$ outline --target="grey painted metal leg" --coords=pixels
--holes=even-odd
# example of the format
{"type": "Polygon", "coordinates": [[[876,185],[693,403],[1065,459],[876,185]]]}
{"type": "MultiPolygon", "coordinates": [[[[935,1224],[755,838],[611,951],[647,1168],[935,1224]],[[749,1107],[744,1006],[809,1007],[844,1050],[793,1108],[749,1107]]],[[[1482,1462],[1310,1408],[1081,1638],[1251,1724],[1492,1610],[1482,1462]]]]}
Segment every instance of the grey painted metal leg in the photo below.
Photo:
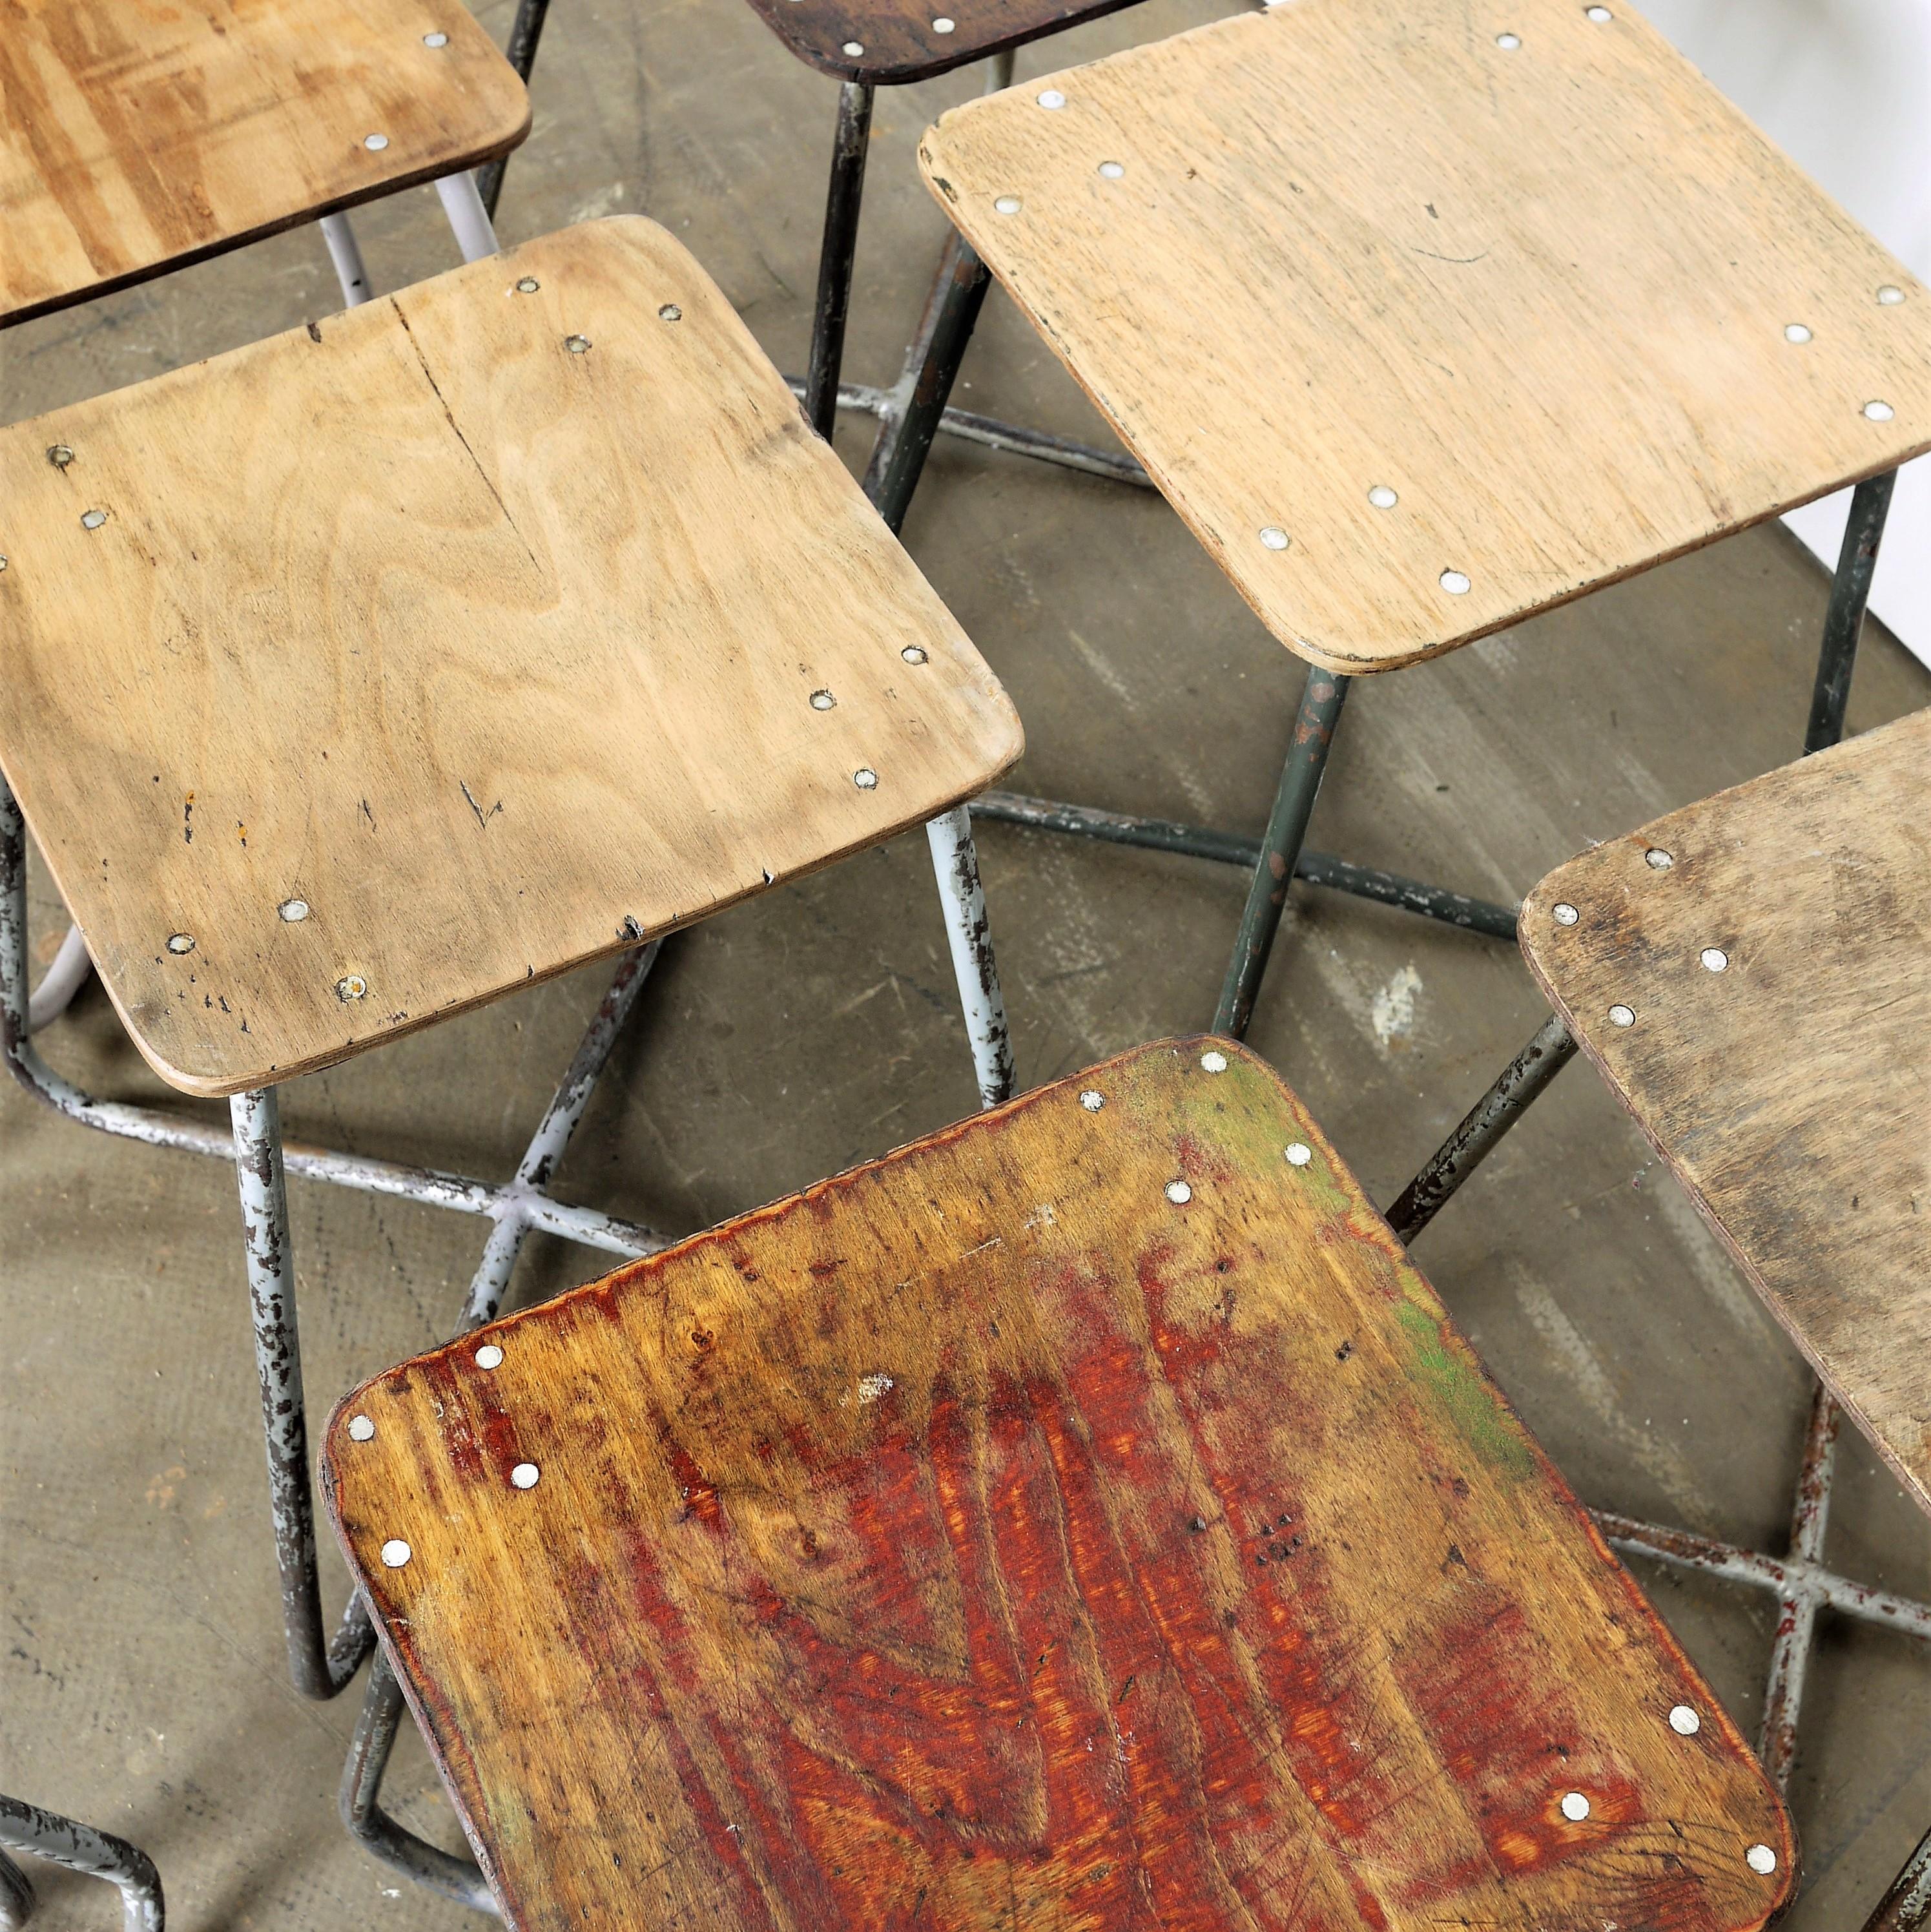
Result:
{"type": "MultiPolygon", "coordinates": [[[[1799,1582],[1780,1595],[1779,1620],[1768,1675],[1758,1756],[1780,1793],[1786,1793],[1795,1760],[1801,1706],[1822,1595],[1815,1587],[1799,1582]]],[[[1800,1478],[1793,1503],[1789,1554],[1800,1565],[1822,1564],[1841,1412],[1820,1382],[1815,1388],[1800,1478]]]]}
{"type": "Polygon", "coordinates": [[[961,806],[928,823],[927,830],[962,1009],[966,1019],[982,1108],[994,1107],[1011,1097],[1016,1082],[1009,1036],[968,811],[961,806]]]}
{"type": "Polygon", "coordinates": [[[1386,1213],[1387,1221],[1399,1238],[1409,1244],[1573,1056],[1577,1045],[1561,1019],[1552,1015],[1386,1213]]]}
{"type": "Polygon", "coordinates": [[[373,293],[358,242],[346,214],[337,214],[321,217],[319,224],[337,275],[346,308],[354,308],[367,302],[373,293]]]}
{"type": "MultiPolygon", "coordinates": [[[[526,84],[529,81],[550,0],[520,0],[505,53],[510,64],[526,84]]],[[[478,172],[478,187],[483,205],[493,220],[497,207],[508,158],[506,154],[488,163],[478,172]]]]}
{"type": "Polygon", "coordinates": [[[1855,487],[1828,607],[1804,749],[1807,755],[1836,744],[1841,739],[1859,639],[1897,473],[1894,470],[1866,480],[1855,487]]]}
{"type": "MultiPolygon", "coordinates": [[[[117,1837],[12,1798],[0,1795],[0,1845],[115,1884],[122,1895],[124,1932],[164,1932],[164,1904],[160,1878],[152,1862],[137,1848],[117,1837]]],[[[0,1858],[0,1932],[11,1932],[25,1925],[33,1905],[32,1889],[11,1859],[0,1858]]]]}
{"type": "Polygon", "coordinates": [[[231,1107],[248,1280],[268,1464],[271,1503],[291,1676],[303,1695],[322,1700],[337,1694],[349,1682],[373,1643],[373,1632],[359,1594],[352,1600],[333,1642],[325,1642],[319,1583],[296,1309],[277,1093],[270,1088],[233,1096],[231,1107]]]}
{"type": "Polygon", "coordinates": [[[491,218],[480,195],[475,172],[465,171],[438,178],[435,184],[439,199],[464,262],[473,262],[499,253],[499,246],[491,218]]]}
{"type": "Polygon", "coordinates": [[[91,961],[78,926],[70,926],[52,964],[30,998],[27,1030],[37,1031],[64,1012],[91,971],[91,961]]]}
{"type": "Polygon", "coordinates": [[[1266,968],[1348,686],[1348,679],[1315,667],[1309,670],[1289,748],[1218,1005],[1212,1030],[1237,1040],[1245,1037],[1266,968]]]}
{"type": "Polygon", "coordinates": [[[839,373],[842,362],[873,105],[873,88],[867,83],[847,81],[841,85],[820,262],[805,400],[806,417],[819,434],[829,441],[835,426],[839,373]]]}

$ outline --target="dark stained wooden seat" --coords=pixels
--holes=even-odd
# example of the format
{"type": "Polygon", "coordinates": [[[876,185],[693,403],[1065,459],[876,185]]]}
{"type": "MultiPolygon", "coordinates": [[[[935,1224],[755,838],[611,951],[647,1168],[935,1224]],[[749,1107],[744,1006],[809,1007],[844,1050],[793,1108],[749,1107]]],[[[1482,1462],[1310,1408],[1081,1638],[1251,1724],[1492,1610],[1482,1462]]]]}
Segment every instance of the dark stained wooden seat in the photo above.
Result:
{"type": "Polygon", "coordinates": [[[350,1396],[330,1423],[325,1479],[340,1534],[510,1923],[520,1928],[896,1929],[1375,1927],[1758,1928],[1793,1889],[1788,1825],[1742,1742],[1297,1100],[1261,1062],[1223,1040],[1142,1048],[388,1372],[350,1396]]]}
{"type": "Polygon", "coordinates": [[[1923,712],[1669,815],[1564,865],[1534,888],[1521,915],[1523,950],[1553,1005],[1835,1396],[1872,1438],[1921,1505],[1931,1510],[1931,711],[1923,712]]]}
{"type": "Polygon", "coordinates": [[[793,52],[814,68],[842,78],[889,86],[913,82],[1120,10],[1133,0],[751,0],[757,11],[793,52]]]}

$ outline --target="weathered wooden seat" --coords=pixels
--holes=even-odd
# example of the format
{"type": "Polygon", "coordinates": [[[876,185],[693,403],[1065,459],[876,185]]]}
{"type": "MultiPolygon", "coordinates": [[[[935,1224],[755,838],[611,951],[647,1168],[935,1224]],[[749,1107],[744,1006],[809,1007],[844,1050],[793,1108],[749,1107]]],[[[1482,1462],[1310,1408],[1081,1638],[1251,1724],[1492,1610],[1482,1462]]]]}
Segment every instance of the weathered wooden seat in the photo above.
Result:
{"type": "Polygon", "coordinates": [[[83,300],[277,231],[507,153],[528,133],[529,103],[518,76],[458,0],[178,0],[163,7],[113,0],[60,0],[10,9],[0,40],[0,327],[83,300]]]}
{"type": "Polygon", "coordinates": [[[1786,1901],[1794,1878],[1786,1821],[1733,1727],[1552,1470],[1302,1106],[1263,1064],[1224,1042],[1146,1047],[390,1371],[348,1397],[330,1424],[326,1478],[339,1532],[509,1922],[521,1928],[1174,1927],[1759,1926],[1786,1901]]]}
{"type": "Polygon", "coordinates": [[[1925,809],[1931,759],[1931,712],[1923,712],[1690,806],[1570,861],[1541,882],[1524,905],[1522,942],[1531,967],[1564,1024],[1600,1070],[1838,1400],[1865,1430],[1922,1507],[1931,1510],[1931,1091],[1925,1071],[1931,1026],[1931,827],[1925,809]]]}
{"type": "Polygon", "coordinates": [[[0,432],[0,621],[9,640],[0,729],[7,775],[129,1031],[164,1078],[205,1095],[262,1088],[589,959],[613,953],[954,807],[1018,757],[1018,722],[990,672],[826,447],[718,289],[667,233],[636,219],[583,225],[207,363],[0,432]]]}

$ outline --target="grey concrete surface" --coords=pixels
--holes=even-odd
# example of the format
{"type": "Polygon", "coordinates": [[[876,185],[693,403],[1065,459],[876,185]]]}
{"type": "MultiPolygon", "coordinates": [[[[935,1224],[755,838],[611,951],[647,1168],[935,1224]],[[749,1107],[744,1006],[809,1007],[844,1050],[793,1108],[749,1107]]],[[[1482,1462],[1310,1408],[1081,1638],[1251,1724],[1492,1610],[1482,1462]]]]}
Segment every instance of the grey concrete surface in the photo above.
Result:
{"type": "MultiPolygon", "coordinates": [[[[87,1136],[7,1088],[0,1112],[0,1785],[133,1836],[160,1862],[178,1928],[457,1928],[470,1915],[404,1887],[346,1841],[333,1803],[355,1700],[304,1706],[284,1677],[232,1177],[217,1165],[87,1136]]],[[[1314,823],[1315,844],[1492,896],[1510,896],[1583,845],[1791,758],[1800,740],[1825,583],[1793,541],[1762,529],[1438,662],[1357,688],[1314,823]]],[[[1808,1395],[1806,1372],[1590,1070],[1576,1066],[1418,1245],[1420,1258],[1584,1498],[1780,1549],[1808,1395]]],[[[974,1096],[922,839],[910,838],[715,920],[668,948],[559,1184],[569,1196],[681,1231],[747,1208],[968,1112],[974,1096]]],[[[1252,830],[1264,818],[1299,675],[1157,498],[942,441],[906,532],[910,546],[1015,694],[1030,732],[1021,788],[1252,830]]],[[[647,211],[686,240],[785,367],[802,365],[835,88],[788,57],[739,0],[557,0],[535,88],[535,134],[511,169],[500,224],[509,242],[589,214],[647,211]]],[[[1297,893],[1252,1033],[1386,1201],[1542,1015],[1512,950],[1347,899],[1297,893]]],[[[988,827],[980,842],[1024,1083],[1210,1018],[1243,884],[1225,868],[988,827]]],[[[284,1098],[290,1132],[370,1152],[506,1174],[600,990],[590,973],[550,985],[294,1087],[284,1098]]],[[[1792,1798],[1810,1873],[1792,1932],[1855,1924],[1931,1818],[1931,1658],[1892,1635],[1827,1620],[1792,1798]]],[[[0,420],[137,380],[334,308],[325,252],[310,230],[0,338],[0,420]]],[[[312,1402],[439,1337],[481,1246],[478,1226],[444,1213],[296,1184],[292,1208],[312,1402]]],[[[966,74],[879,99],[847,373],[889,381],[943,230],[913,169],[919,130],[978,81],[966,74]]],[[[1931,1594],[1931,1534],[1858,1441],[1846,1437],[1830,1546],[1841,1568],[1888,1588],[1931,1594]]],[[[1646,1568],[1657,1601],[1739,1721],[1754,1732],[1771,1626],[1765,1600],[1646,1568]]],[[[1104,434],[1051,356],[995,294],[956,400],[1051,428],[1104,434]]],[[[160,1094],[93,987],[46,1041],[56,1064],[111,1095],[160,1094]]],[[[358,218],[378,286],[437,272],[454,256],[426,190],[358,218]]],[[[1021,77],[1213,16],[1207,0],[1156,0],[1020,58],[1021,77]]],[[[1851,712],[1863,728],[1931,701],[1931,676],[1872,626],[1851,712]]],[[[454,1841],[454,1820],[415,1742],[398,1754],[390,1792],[405,1820],[454,1841]]],[[[48,1932],[116,1923],[107,1893],[57,1874],[43,1882],[48,1932]]],[[[601,1272],[595,1257],[538,1240],[517,1282],[527,1298],[601,1272]]],[[[42,958],[57,938],[58,904],[36,874],[42,958]]],[[[866,425],[846,422],[839,447],[860,464],[866,425]]]]}

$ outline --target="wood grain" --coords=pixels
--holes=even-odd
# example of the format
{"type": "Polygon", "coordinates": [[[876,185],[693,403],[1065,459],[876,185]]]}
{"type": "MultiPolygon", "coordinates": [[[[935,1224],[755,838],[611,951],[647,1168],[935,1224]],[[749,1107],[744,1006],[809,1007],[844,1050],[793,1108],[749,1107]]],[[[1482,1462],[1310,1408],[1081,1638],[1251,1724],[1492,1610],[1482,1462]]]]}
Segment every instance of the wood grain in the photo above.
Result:
{"type": "Polygon", "coordinates": [[[760,16],[798,58],[827,74],[878,85],[900,85],[933,76],[971,62],[1120,10],[1129,0],[964,0],[949,14],[946,0],[750,0],[760,16]],[[952,20],[951,32],[939,32],[934,24],[940,18],[952,20]],[[856,56],[845,51],[853,44],[862,49],[856,56]]]}
{"type": "Polygon", "coordinates": [[[1931,767],[1931,712],[1924,712],[1672,814],[1558,868],[1528,897],[1520,923],[1525,953],[1552,1002],[1775,1314],[1922,1506],[1931,1510],[1931,826],[1924,812],[1931,767]],[[1555,922],[1558,903],[1577,909],[1573,926],[1555,922]],[[1702,961],[1711,948],[1727,962],[1714,973],[1702,961]],[[1633,1024],[1613,1024],[1612,1005],[1633,1012],[1633,1024]],[[1651,850],[1671,856],[1664,870],[1648,862],[1651,850]]]}
{"type": "Polygon", "coordinates": [[[647,221],[618,219],[565,230],[323,322],[0,433],[1,761],[128,1029],[162,1076],[189,1091],[219,1094],[286,1077],[682,923],[920,822],[984,788],[1021,749],[1018,721],[995,680],[800,410],[724,298],[676,241],[647,221]]]}
{"type": "Polygon", "coordinates": [[[529,132],[529,110],[522,82],[457,0],[0,0],[0,326],[67,306],[286,227],[476,164],[513,148],[529,132]],[[379,152],[364,146],[371,134],[387,137],[379,152]]]}
{"type": "Polygon", "coordinates": [[[329,1424],[325,1477],[339,1530],[512,1925],[841,1932],[1348,1928],[1412,1932],[1443,1926],[1756,1928],[1792,1889],[1789,1832],[1749,1752],[1299,1103],[1261,1061],[1222,1040],[1146,1047],[387,1373],[349,1396],[329,1424]],[[1687,1738],[1666,1721],[1679,1702],[1702,1717],[1687,1738]],[[1744,1858],[1760,1842],[1779,1863],[1760,1878],[1744,1858]]]}
{"type": "Polygon", "coordinates": [[[1440,653],[1931,447],[1931,295],[1746,122],[1627,5],[1599,26],[1573,0],[1414,0],[1398,8],[1297,0],[1040,80],[947,112],[924,139],[921,164],[940,201],[1273,634],[1301,657],[1343,673],[1385,670],[1440,653]],[[1876,399],[1895,412],[1880,423],[1861,413],[1876,399]],[[1447,571],[1470,579],[1464,595],[1442,587],[1447,571]]]}

